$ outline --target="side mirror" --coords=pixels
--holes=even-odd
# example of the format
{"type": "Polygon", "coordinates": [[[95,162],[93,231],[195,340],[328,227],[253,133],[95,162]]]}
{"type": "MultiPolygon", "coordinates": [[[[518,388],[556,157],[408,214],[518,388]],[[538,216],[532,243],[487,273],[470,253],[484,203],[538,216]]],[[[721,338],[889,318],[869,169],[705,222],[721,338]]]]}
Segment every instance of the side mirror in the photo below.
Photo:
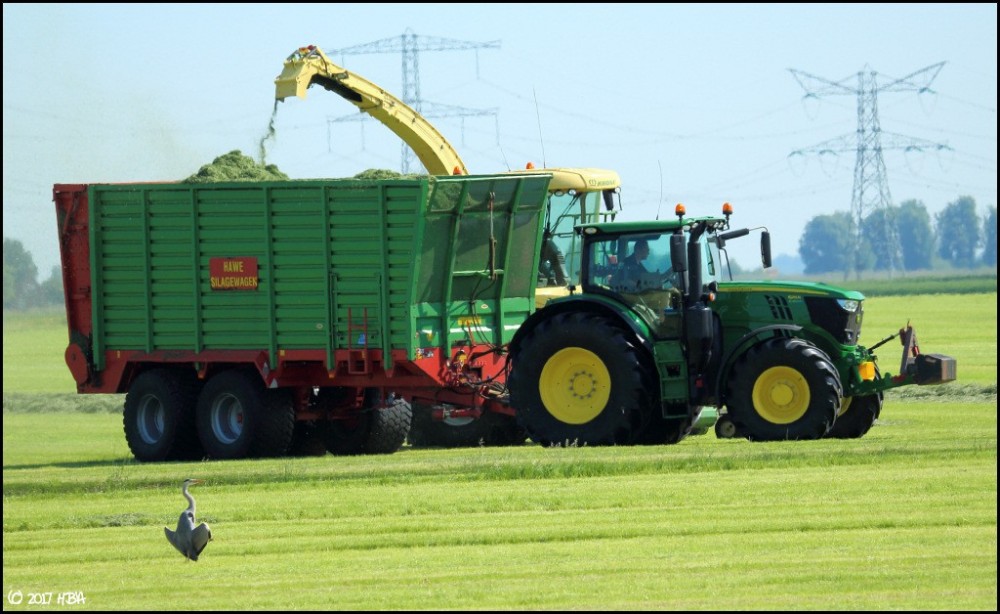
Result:
{"type": "Polygon", "coordinates": [[[763,268],[770,268],[772,265],[772,260],[771,249],[770,236],[768,231],[763,231],[761,237],[761,255],[763,268]]]}
{"type": "Polygon", "coordinates": [[[683,273],[687,271],[688,267],[686,246],[683,234],[673,234],[670,238],[670,249],[672,270],[677,273],[683,273]]]}

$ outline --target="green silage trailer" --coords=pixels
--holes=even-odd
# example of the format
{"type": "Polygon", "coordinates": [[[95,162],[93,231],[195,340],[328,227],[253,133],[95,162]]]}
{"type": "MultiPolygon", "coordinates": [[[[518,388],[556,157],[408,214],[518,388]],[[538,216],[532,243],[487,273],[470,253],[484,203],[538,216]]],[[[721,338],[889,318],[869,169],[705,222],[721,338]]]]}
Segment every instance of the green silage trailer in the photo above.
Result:
{"type": "Polygon", "coordinates": [[[494,429],[516,439],[519,430],[503,395],[504,347],[532,311],[550,175],[506,174],[384,180],[315,180],[215,183],[58,184],[55,190],[69,334],[66,360],[80,393],[125,393],[124,430],[132,453],[142,461],[322,453],[393,453],[404,443],[415,411],[473,419],[489,412],[494,429]]]}

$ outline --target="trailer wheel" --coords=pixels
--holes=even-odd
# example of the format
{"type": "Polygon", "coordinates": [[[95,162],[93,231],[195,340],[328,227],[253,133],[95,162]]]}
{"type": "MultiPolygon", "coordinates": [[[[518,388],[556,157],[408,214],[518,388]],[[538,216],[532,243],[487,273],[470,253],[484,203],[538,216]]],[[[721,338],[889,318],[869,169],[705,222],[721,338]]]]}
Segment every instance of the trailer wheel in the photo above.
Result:
{"type": "Polygon", "coordinates": [[[236,459],[251,456],[272,456],[284,454],[289,446],[294,426],[294,411],[288,391],[267,391],[256,373],[248,370],[236,369],[219,373],[207,383],[199,396],[196,415],[199,435],[206,452],[211,458],[226,459],[236,459]]]}
{"type": "Polygon", "coordinates": [[[877,394],[844,398],[841,414],[837,417],[833,426],[825,436],[829,438],[848,439],[859,438],[865,435],[872,427],[879,416],[883,402],[883,393],[877,394]]]}
{"type": "Polygon", "coordinates": [[[195,374],[180,370],[154,369],[140,374],[129,388],[124,401],[123,422],[125,437],[130,449],[137,460],[145,462],[154,462],[168,460],[193,460],[203,457],[203,452],[194,422],[194,408],[199,388],[195,374]]]}
{"type": "Polygon", "coordinates": [[[792,338],[775,338],[756,345],[743,355],[731,372],[727,397],[728,413],[738,432],[749,439],[762,441],[812,439],[821,438],[829,431],[841,406],[842,386],[837,372],[827,355],[809,342],[792,338]]]}
{"type": "Polygon", "coordinates": [[[365,452],[371,454],[390,454],[400,450],[410,430],[412,418],[412,410],[410,404],[401,398],[395,398],[386,406],[370,412],[371,420],[371,429],[365,445],[365,452]]]}
{"type": "Polygon", "coordinates": [[[294,400],[291,391],[287,389],[265,390],[263,394],[264,406],[264,411],[261,415],[260,427],[254,430],[251,446],[251,455],[257,457],[276,457],[284,455],[289,451],[294,436],[295,422],[294,400]]]}
{"type": "Polygon", "coordinates": [[[547,446],[596,445],[630,445],[650,419],[652,398],[644,384],[642,361],[637,350],[628,342],[623,331],[603,317],[580,313],[556,315],[529,333],[513,362],[508,385],[519,422],[534,442],[547,446]]]}
{"type": "Polygon", "coordinates": [[[410,405],[402,398],[391,398],[389,404],[383,407],[380,390],[375,388],[368,388],[364,394],[363,409],[345,418],[331,420],[327,429],[326,448],[334,455],[385,454],[397,452],[405,441],[411,427],[412,411],[410,405]]]}

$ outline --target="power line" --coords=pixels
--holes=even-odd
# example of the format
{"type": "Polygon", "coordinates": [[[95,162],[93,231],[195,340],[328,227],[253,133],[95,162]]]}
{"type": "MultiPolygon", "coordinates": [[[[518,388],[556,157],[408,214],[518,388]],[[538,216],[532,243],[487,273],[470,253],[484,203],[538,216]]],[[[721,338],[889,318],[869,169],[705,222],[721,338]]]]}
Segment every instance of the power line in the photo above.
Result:
{"type": "MultiPolygon", "coordinates": [[[[855,96],[857,101],[857,130],[855,135],[844,135],[790,154],[794,155],[806,153],[824,154],[850,151],[852,147],[856,154],[851,210],[853,247],[848,266],[860,278],[860,250],[862,221],[870,211],[888,211],[892,204],[885,165],[882,154],[884,149],[923,150],[927,149],[948,150],[948,145],[881,131],[878,111],[878,97],[880,93],[902,92],[935,93],[929,87],[944,65],[944,61],[916,71],[904,77],[895,79],[880,75],[867,67],[856,75],[857,85],[851,84],[852,76],[836,82],[795,69],[789,69],[795,79],[806,92],[805,98],[818,98],[822,96],[849,95],[855,96]]],[[[895,224],[886,219],[886,247],[884,251],[890,274],[901,267],[902,251],[895,224]]]]}
{"type": "MultiPolygon", "coordinates": [[[[425,117],[445,117],[449,116],[470,117],[489,115],[496,117],[497,109],[478,110],[431,102],[423,100],[420,93],[419,62],[419,51],[475,50],[477,54],[476,70],[478,78],[478,49],[500,49],[500,41],[476,42],[426,36],[418,36],[408,27],[402,35],[344,48],[328,50],[328,55],[339,55],[394,53],[400,53],[402,57],[403,101],[425,117]]],[[[410,164],[414,154],[409,145],[404,142],[401,147],[401,172],[405,174],[410,172],[410,164]]],[[[354,121],[358,119],[356,115],[336,118],[329,121],[354,121]]]]}

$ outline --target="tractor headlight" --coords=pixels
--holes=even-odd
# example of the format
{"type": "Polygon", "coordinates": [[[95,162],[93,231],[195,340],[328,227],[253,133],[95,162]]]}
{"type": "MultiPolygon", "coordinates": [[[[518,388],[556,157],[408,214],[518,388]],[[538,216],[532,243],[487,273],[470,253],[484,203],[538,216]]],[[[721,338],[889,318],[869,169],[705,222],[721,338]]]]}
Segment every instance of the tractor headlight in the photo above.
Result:
{"type": "Polygon", "coordinates": [[[846,299],[838,299],[837,302],[840,307],[845,311],[852,313],[857,311],[860,303],[858,300],[846,299]]]}

